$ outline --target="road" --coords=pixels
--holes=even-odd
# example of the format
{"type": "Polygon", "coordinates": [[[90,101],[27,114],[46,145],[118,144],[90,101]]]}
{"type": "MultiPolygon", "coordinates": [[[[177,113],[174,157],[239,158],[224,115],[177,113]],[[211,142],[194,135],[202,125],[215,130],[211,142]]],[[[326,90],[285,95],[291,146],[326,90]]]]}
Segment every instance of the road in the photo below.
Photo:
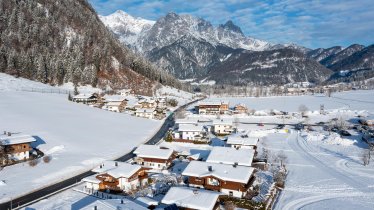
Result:
{"type": "MultiPolygon", "coordinates": [[[[10,201],[0,204],[0,210],[12,209],[16,209],[20,206],[27,204],[29,205],[37,201],[41,198],[46,196],[50,196],[59,191],[63,189],[73,185],[80,181],[84,178],[90,176],[94,174],[91,170],[89,170],[70,178],[54,184],[41,189],[36,190],[26,195],[13,199],[10,201]]],[[[145,144],[155,144],[163,138],[165,134],[174,124],[174,113],[184,109],[192,104],[205,98],[201,98],[196,100],[195,100],[177,108],[174,112],[167,117],[164,122],[160,128],[150,139],[145,142],[145,144]]],[[[133,151],[136,149],[133,150],[126,154],[114,160],[116,161],[126,161],[134,157],[133,151]]]]}

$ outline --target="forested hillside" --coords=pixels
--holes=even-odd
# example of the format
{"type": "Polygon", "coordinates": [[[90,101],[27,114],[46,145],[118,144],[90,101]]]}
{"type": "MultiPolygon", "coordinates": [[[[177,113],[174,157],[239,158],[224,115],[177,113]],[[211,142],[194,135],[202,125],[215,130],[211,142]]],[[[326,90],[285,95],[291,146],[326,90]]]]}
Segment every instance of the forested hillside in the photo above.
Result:
{"type": "Polygon", "coordinates": [[[61,1],[49,0],[0,0],[0,71],[17,76],[36,80],[54,85],[60,85],[66,82],[72,82],[76,84],[90,84],[97,87],[130,88],[144,93],[149,92],[155,82],[180,88],[180,83],[171,76],[156,68],[143,58],[136,55],[118,41],[99,19],[95,11],[86,0],[65,0],[61,1]]]}

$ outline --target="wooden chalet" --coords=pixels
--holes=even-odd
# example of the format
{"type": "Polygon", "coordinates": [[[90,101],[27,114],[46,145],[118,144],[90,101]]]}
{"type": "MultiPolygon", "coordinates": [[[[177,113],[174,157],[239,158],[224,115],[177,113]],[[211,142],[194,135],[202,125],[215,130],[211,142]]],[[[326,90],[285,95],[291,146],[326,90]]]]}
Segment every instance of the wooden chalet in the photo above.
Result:
{"type": "Polygon", "coordinates": [[[176,156],[175,152],[171,149],[157,146],[158,145],[141,145],[133,152],[136,156],[134,159],[137,164],[141,165],[147,168],[153,168],[151,169],[161,170],[166,169],[170,167],[172,163],[172,161],[176,156]]]}
{"type": "Polygon", "coordinates": [[[217,163],[211,163],[199,161],[191,161],[185,169],[182,174],[183,175],[188,177],[189,186],[211,190],[223,193],[227,195],[240,198],[245,196],[249,188],[252,184],[254,180],[253,171],[254,173],[254,168],[245,166],[232,165],[217,163]]]}
{"type": "MultiPolygon", "coordinates": [[[[3,146],[5,151],[8,155],[8,159],[11,161],[15,161],[28,160],[30,157],[30,152],[34,149],[31,147],[31,143],[36,141],[36,139],[30,135],[14,134],[3,132],[7,134],[1,135],[0,136],[0,145],[3,146]]],[[[0,164],[9,164],[4,162],[0,164]]]]}

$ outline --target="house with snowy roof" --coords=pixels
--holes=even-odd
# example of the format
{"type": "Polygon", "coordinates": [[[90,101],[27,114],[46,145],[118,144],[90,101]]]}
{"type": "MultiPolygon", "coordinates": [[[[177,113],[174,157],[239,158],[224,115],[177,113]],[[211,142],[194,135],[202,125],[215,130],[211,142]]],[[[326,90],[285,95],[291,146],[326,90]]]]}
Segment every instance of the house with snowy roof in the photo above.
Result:
{"type": "Polygon", "coordinates": [[[201,189],[182,187],[171,187],[164,197],[161,202],[165,204],[175,204],[181,209],[206,210],[219,209],[219,197],[222,193],[201,189]]]}
{"type": "Polygon", "coordinates": [[[83,180],[86,184],[86,189],[101,190],[103,191],[108,190],[116,192],[129,192],[136,189],[146,183],[148,178],[146,170],[147,169],[139,165],[126,163],[122,162],[115,162],[115,167],[112,167],[104,172],[97,175],[84,178],[83,180]]]}
{"type": "MultiPolygon", "coordinates": [[[[33,136],[21,134],[12,134],[8,132],[9,133],[3,134],[5,135],[0,135],[0,145],[3,146],[5,151],[8,155],[8,159],[15,161],[28,160],[30,157],[30,152],[32,152],[33,148],[31,147],[31,143],[36,141],[36,140],[33,136]]],[[[8,164],[4,162],[0,164],[8,164]]]]}
{"type": "Polygon", "coordinates": [[[93,202],[79,209],[84,210],[149,210],[146,207],[132,200],[124,198],[120,199],[112,199],[100,200],[96,200],[93,202]]]}
{"type": "Polygon", "coordinates": [[[174,130],[174,139],[179,140],[187,140],[192,142],[193,141],[198,141],[207,140],[207,134],[206,130],[202,124],[196,124],[198,123],[194,124],[180,124],[179,123],[178,128],[175,132],[174,130]]]}
{"type": "Polygon", "coordinates": [[[211,190],[224,193],[224,194],[240,198],[245,196],[249,188],[252,184],[254,180],[253,171],[254,173],[254,168],[246,166],[222,164],[220,163],[214,163],[198,161],[191,161],[182,173],[183,176],[187,176],[188,180],[189,186],[211,190]]]}
{"type": "Polygon", "coordinates": [[[156,145],[140,145],[133,153],[137,156],[133,159],[136,163],[145,167],[159,170],[166,169],[170,167],[173,159],[175,158],[175,154],[173,150],[168,148],[162,147],[160,147],[156,145]]]}
{"type": "Polygon", "coordinates": [[[111,101],[106,103],[106,107],[108,111],[119,112],[123,112],[125,110],[127,102],[125,100],[120,102],[115,101],[111,101]]]}
{"type": "Polygon", "coordinates": [[[250,167],[252,164],[255,152],[255,150],[251,149],[243,149],[245,148],[238,149],[230,147],[213,147],[206,161],[206,162],[213,163],[220,163],[233,165],[248,166],[250,167]]]}
{"type": "Polygon", "coordinates": [[[154,119],[156,112],[154,109],[146,109],[140,108],[142,109],[137,109],[135,112],[135,116],[149,119],[154,119]]]}
{"type": "Polygon", "coordinates": [[[234,113],[237,114],[244,114],[248,113],[248,109],[245,104],[239,103],[238,105],[237,103],[234,107],[234,113]]]}
{"type": "Polygon", "coordinates": [[[217,119],[213,121],[213,132],[217,135],[226,135],[230,134],[234,131],[233,126],[233,121],[230,119],[217,119]]]}
{"type": "Polygon", "coordinates": [[[72,100],[74,102],[88,104],[92,104],[96,103],[98,99],[98,95],[93,93],[86,93],[84,94],[79,94],[74,96],[72,100]]]}
{"type": "Polygon", "coordinates": [[[227,137],[227,144],[232,147],[235,148],[240,148],[255,149],[255,150],[257,149],[257,145],[259,141],[259,138],[257,137],[251,137],[246,134],[234,134],[227,137]]]}

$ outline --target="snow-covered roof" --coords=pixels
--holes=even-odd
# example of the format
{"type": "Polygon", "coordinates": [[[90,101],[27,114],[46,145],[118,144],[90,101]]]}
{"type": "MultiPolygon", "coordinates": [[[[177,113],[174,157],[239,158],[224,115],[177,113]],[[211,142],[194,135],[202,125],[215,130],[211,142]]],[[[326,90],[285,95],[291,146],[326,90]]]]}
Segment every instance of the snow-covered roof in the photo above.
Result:
{"type": "Polygon", "coordinates": [[[191,161],[185,169],[182,174],[182,175],[186,176],[201,177],[213,176],[218,178],[222,180],[229,181],[237,182],[247,184],[252,175],[254,168],[245,166],[236,166],[225,164],[215,163],[211,163],[200,161],[191,161]],[[209,171],[209,167],[211,167],[212,171],[209,171]]]}
{"type": "Polygon", "coordinates": [[[231,164],[232,165],[236,163],[239,165],[246,166],[251,166],[252,164],[253,159],[255,151],[251,149],[241,149],[243,148],[238,149],[231,147],[213,147],[206,161],[206,162],[215,163],[231,164]]]}
{"type": "Polygon", "coordinates": [[[106,95],[102,98],[104,98],[106,102],[121,102],[125,100],[126,100],[126,96],[120,95],[106,95]]]}
{"type": "Polygon", "coordinates": [[[257,137],[250,137],[246,135],[241,135],[236,134],[228,136],[227,143],[228,144],[233,144],[249,146],[256,146],[258,142],[259,138],[257,137]]]}
{"type": "Polygon", "coordinates": [[[152,113],[156,110],[152,109],[138,109],[134,112],[139,113],[152,113]]]}
{"type": "Polygon", "coordinates": [[[185,132],[201,132],[203,130],[202,126],[201,126],[197,124],[180,124],[178,130],[178,131],[185,132]]]}
{"type": "Polygon", "coordinates": [[[119,165],[123,164],[123,162],[114,161],[108,160],[109,161],[105,161],[98,166],[93,169],[92,171],[96,173],[101,173],[106,172],[115,168],[119,165]]]}
{"type": "Polygon", "coordinates": [[[156,206],[160,203],[159,202],[151,198],[147,197],[139,197],[135,199],[137,200],[135,201],[139,201],[138,202],[146,204],[148,206],[153,206],[151,205],[156,206]]]}
{"type": "Polygon", "coordinates": [[[164,197],[161,202],[165,204],[175,204],[179,207],[181,207],[191,209],[208,210],[212,210],[214,207],[221,193],[218,192],[192,188],[182,187],[171,187],[167,193],[164,197]]]}
{"type": "Polygon", "coordinates": [[[84,94],[79,94],[74,96],[73,98],[76,99],[88,99],[94,95],[90,93],[87,94],[87,93],[84,94]]]}
{"type": "Polygon", "coordinates": [[[125,198],[121,199],[111,199],[101,200],[97,200],[82,208],[80,209],[85,210],[93,210],[95,206],[99,210],[116,210],[120,209],[127,210],[147,210],[149,209],[135,202],[125,198]]]}
{"type": "Polygon", "coordinates": [[[94,175],[87,177],[83,178],[82,181],[86,182],[99,184],[99,183],[102,181],[96,178],[97,175],[95,173],[94,175]]]}
{"type": "Polygon", "coordinates": [[[123,178],[128,178],[135,174],[135,173],[141,169],[141,166],[139,165],[134,164],[134,165],[127,163],[123,163],[119,165],[116,167],[106,172],[110,175],[116,178],[125,177],[123,178]]]}
{"type": "Polygon", "coordinates": [[[134,152],[137,156],[138,157],[150,158],[165,159],[165,160],[170,158],[169,157],[173,154],[173,150],[168,148],[160,148],[159,146],[155,145],[140,145],[134,152]]]}
{"type": "Polygon", "coordinates": [[[110,106],[119,106],[123,103],[119,101],[112,101],[110,102],[109,102],[105,105],[110,106]]]}
{"type": "Polygon", "coordinates": [[[36,141],[36,139],[30,135],[14,134],[10,135],[12,136],[2,135],[0,137],[0,143],[3,145],[11,145],[27,143],[34,142],[36,141]]]}
{"type": "Polygon", "coordinates": [[[229,119],[216,119],[214,120],[213,121],[213,125],[231,125],[233,124],[233,120],[229,119]]]}
{"type": "Polygon", "coordinates": [[[186,119],[177,119],[175,120],[175,124],[194,124],[198,123],[198,119],[184,118],[186,119]]]}
{"type": "Polygon", "coordinates": [[[213,101],[203,101],[198,103],[199,106],[206,105],[221,105],[221,102],[213,101]]]}

